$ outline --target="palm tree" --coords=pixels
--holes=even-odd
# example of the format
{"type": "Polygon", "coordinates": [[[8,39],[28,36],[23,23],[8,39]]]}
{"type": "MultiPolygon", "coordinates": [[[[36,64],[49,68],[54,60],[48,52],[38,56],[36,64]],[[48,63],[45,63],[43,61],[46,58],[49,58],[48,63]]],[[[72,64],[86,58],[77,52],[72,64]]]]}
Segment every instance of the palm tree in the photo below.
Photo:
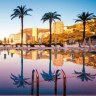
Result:
{"type": "Polygon", "coordinates": [[[11,16],[11,20],[15,18],[15,17],[19,17],[20,20],[21,18],[21,46],[23,43],[23,22],[24,16],[28,15],[31,16],[31,15],[27,13],[30,11],[31,11],[33,10],[29,8],[28,10],[24,4],[24,6],[20,5],[22,6],[17,6],[17,8],[13,10],[14,12],[11,16]]]}
{"type": "Polygon", "coordinates": [[[46,13],[43,15],[41,21],[42,19],[44,23],[45,21],[49,20],[50,32],[50,47],[51,45],[52,38],[51,34],[52,32],[51,31],[52,21],[55,21],[55,19],[62,20],[60,19],[61,15],[57,14],[57,12],[49,12],[47,13],[46,13]]]}
{"type": "Polygon", "coordinates": [[[92,75],[90,73],[86,73],[85,68],[85,55],[83,54],[86,54],[82,52],[83,64],[82,72],[80,72],[74,71],[77,76],[78,79],[79,77],[82,81],[86,81],[84,80],[88,81],[88,80],[92,81],[92,79],[95,79],[96,75],[96,74],[92,75]]]}
{"type": "Polygon", "coordinates": [[[24,78],[23,71],[23,51],[21,49],[21,74],[20,74],[17,76],[16,76],[11,73],[11,77],[10,78],[15,82],[13,84],[17,86],[18,87],[26,87],[24,86],[28,83],[26,83],[28,79],[31,79],[29,78],[24,78]]]}
{"type": "Polygon", "coordinates": [[[83,24],[83,41],[84,43],[85,35],[86,26],[86,22],[87,22],[92,19],[94,19],[94,17],[93,13],[85,12],[83,12],[76,17],[80,18],[75,21],[76,22],[82,22],[83,24]]]}
{"type": "MultiPolygon", "coordinates": [[[[43,71],[42,71],[41,75],[45,81],[54,81],[55,79],[55,72],[52,72],[51,65],[51,56],[52,58],[51,54],[51,50],[49,50],[49,56],[50,54],[49,59],[49,72],[48,73],[43,71]]],[[[59,74],[57,74],[57,76],[61,75],[59,74]]],[[[58,78],[58,79],[59,79],[60,78],[58,78]]]]}

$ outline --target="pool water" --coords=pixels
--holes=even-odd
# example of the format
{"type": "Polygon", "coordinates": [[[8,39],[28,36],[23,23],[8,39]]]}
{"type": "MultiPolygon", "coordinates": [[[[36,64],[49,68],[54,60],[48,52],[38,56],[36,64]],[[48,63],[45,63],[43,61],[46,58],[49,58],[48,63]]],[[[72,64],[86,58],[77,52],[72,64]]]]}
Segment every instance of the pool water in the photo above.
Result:
{"type": "MultiPolygon", "coordinates": [[[[40,86],[39,87],[39,94],[42,95],[54,95],[55,91],[54,92],[55,81],[54,83],[55,77],[55,71],[59,69],[60,71],[62,68],[66,75],[66,90],[64,90],[63,89],[63,83],[62,74],[60,73],[59,72],[57,77],[58,79],[58,87],[57,94],[62,95],[63,93],[63,91],[66,91],[66,94],[69,95],[96,95],[96,55],[88,52],[75,51],[69,50],[70,51],[60,50],[4,50],[0,51],[0,95],[31,95],[32,93],[32,79],[31,81],[32,75],[32,70],[36,68],[39,74],[39,82],[40,86]]],[[[35,86],[34,90],[34,94],[36,94],[36,76],[34,84],[35,86]]]]}

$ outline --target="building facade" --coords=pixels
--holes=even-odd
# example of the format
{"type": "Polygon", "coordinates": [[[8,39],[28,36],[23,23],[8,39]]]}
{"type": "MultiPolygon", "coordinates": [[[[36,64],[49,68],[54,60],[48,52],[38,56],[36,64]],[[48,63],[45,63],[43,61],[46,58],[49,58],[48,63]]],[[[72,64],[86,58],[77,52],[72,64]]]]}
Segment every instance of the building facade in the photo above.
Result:
{"type": "Polygon", "coordinates": [[[64,32],[64,25],[62,21],[56,21],[58,22],[54,22],[52,28],[52,33],[59,34],[64,32]]]}
{"type": "MultiPolygon", "coordinates": [[[[27,28],[23,30],[23,44],[33,44],[31,43],[35,44],[33,43],[38,42],[39,38],[41,39],[45,36],[47,36],[44,34],[48,33],[49,35],[49,29],[37,28],[27,28]]],[[[13,34],[9,35],[9,44],[20,44],[21,42],[21,34],[19,31],[17,34],[13,34]]]]}
{"type": "MultiPolygon", "coordinates": [[[[32,42],[32,28],[27,28],[29,29],[24,29],[23,32],[23,44],[26,44],[32,42]]],[[[17,34],[13,34],[9,35],[9,43],[12,44],[20,44],[21,42],[21,33],[19,31],[17,34]]]]}

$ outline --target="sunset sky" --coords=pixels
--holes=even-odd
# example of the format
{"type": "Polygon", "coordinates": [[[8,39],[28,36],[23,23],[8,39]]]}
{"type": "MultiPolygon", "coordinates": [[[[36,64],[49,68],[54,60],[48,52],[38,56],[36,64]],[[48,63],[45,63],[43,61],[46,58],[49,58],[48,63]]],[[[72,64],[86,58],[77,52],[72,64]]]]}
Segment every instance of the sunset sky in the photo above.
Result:
{"type": "Polygon", "coordinates": [[[17,18],[16,18],[12,20],[11,20],[10,16],[13,12],[13,9],[17,7],[19,5],[26,5],[27,8],[32,8],[33,10],[33,11],[29,13],[33,16],[26,16],[24,19],[24,28],[35,28],[37,27],[48,28],[49,26],[48,22],[42,23],[41,19],[44,14],[44,13],[52,11],[51,12],[57,11],[58,14],[61,14],[61,19],[64,23],[65,26],[74,24],[74,19],[78,18],[76,16],[82,12],[86,12],[88,11],[95,14],[96,16],[96,0],[0,0],[0,13],[1,11],[0,18],[0,39],[3,39],[4,37],[8,37],[9,34],[15,33],[19,32],[21,28],[21,24],[19,19],[17,18]]]}

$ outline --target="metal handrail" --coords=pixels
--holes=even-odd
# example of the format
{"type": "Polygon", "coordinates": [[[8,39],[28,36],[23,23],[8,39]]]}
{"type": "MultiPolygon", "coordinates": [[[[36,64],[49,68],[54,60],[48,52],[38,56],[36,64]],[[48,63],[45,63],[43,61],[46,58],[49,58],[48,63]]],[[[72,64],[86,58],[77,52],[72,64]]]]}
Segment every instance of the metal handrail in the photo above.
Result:
{"type": "Polygon", "coordinates": [[[59,68],[56,72],[55,77],[55,95],[57,95],[57,86],[58,76],[58,72],[61,72],[63,76],[63,96],[66,96],[66,76],[65,72],[61,69],[60,71],[59,68]]]}
{"type": "Polygon", "coordinates": [[[35,69],[33,69],[32,74],[32,82],[31,91],[31,95],[35,94],[34,93],[34,75],[36,71],[36,88],[37,88],[36,92],[37,96],[39,96],[39,74],[37,70],[35,69]]]}

